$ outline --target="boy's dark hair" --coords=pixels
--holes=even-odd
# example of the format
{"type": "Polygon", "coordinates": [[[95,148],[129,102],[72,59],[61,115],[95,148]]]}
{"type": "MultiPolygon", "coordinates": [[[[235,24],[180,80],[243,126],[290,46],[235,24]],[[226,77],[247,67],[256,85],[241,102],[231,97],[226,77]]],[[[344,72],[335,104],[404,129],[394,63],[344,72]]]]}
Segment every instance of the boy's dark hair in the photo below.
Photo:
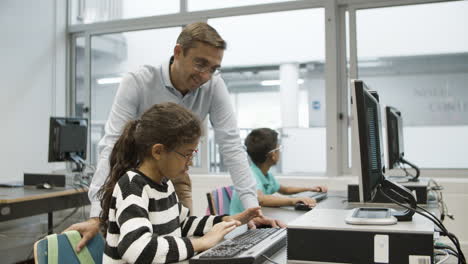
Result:
{"type": "Polygon", "coordinates": [[[251,131],[245,140],[245,144],[248,154],[253,162],[258,165],[266,161],[268,153],[272,150],[276,148],[278,143],[278,133],[272,129],[266,128],[259,128],[251,131]]]}
{"type": "Polygon", "coordinates": [[[103,232],[107,232],[108,220],[108,214],[114,188],[119,179],[129,170],[137,168],[146,158],[151,156],[151,150],[153,145],[162,143],[167,151],[171,151],[183,144],[188,144],[196,142],[200,137],[202,133],[200,119],[188,110],[174,103],[163,103],[161,104],[156,104],[144,112],[140,119],[129,121],[125,126],[121,135],[113,147],[110,157],[110,170],[109,175],[98,193],[101,203],[102,210],[100,216],[100,221],[103,228],[103,232]]]}

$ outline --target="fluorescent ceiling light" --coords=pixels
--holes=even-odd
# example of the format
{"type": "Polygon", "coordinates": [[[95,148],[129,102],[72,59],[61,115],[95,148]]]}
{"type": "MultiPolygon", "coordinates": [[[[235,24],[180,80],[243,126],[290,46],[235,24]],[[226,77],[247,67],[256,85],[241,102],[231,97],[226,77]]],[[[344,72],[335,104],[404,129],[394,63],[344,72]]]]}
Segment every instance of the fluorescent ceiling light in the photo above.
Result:
{"type": "Polygon", "coordinates": [[[111,78],[103,78],[97,79],[97,83],[101,85],[106,84],[113,84],[120,83],[122,79],[122,77],[115,77],[111,78]]]}
{"type": "MultiPolygon", "coordinates": [[[[280,80],[264,80],[266,81],[262,81],[261,84],[263,86],[271,86],[280,85],[280,80]]],[[[302,79],[298,79],[297,82],[299,84],[303,84],[304,82],[304,80],[302,79]]]]}
{"type": "Polygon", "coordinates": [[[358,67],[370,68],[374,67],[378,67],[385,66],[385,62],[381,61],[361,61],[363,62],[358,62],[358,67]]]}

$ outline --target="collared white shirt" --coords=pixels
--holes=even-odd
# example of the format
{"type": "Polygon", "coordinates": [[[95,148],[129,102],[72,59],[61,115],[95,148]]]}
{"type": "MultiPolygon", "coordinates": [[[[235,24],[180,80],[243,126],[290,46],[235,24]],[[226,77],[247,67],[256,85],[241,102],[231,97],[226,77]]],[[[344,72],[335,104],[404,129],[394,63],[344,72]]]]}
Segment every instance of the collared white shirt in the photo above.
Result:
{"type": "Polygon", "coordinates": [[[166,102],[174,102],[192,111],[203,121],[209,113],[210,121],[214,130],[215,138],[230,174],[235,187],[245,208],[258,206],[255,186],[256,182],[250,171],[246,153],[241,143],[237,122],[226,85],[220,76],[215,76],[209,81],[197,89],[183,95],[175,88],[171,82],[169,73],[170,61],[157,67],[145,65],[138,70],[127,74],[122,80],[114,100],[105,128],[105,134],[98,145],[100,155],[96,170],[90,186],[88,195],[91,202],[90,217],[98,217],[101,210],[99,199],[96,194],[109,174],[109,158],[114,144],[122,133],[123,128],[128,121],[139,118],[145,111],[155,104],[166,102]]]}

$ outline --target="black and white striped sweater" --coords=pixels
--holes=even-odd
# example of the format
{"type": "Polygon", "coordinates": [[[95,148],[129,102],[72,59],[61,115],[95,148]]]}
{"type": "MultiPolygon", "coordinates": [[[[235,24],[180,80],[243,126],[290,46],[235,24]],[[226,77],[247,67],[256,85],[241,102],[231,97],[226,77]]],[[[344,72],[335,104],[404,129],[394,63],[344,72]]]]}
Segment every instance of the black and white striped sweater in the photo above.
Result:
{"type": "Polygon", "coordinates": [[[167,263],[180,261],[192,257],[195,252],[188,236],[202,236],[210,230],[213,225],[221,221],[222,216],[209,216],[199,217],[189,216],[189,210],[179,203],[172,182],[168,181],[162,184],[158,184],[152,181],[142,173],[138,171],[129,171],[120,178],[114,189],[109,210],[109,222],[103,259],[103,263],[167,263]]]}

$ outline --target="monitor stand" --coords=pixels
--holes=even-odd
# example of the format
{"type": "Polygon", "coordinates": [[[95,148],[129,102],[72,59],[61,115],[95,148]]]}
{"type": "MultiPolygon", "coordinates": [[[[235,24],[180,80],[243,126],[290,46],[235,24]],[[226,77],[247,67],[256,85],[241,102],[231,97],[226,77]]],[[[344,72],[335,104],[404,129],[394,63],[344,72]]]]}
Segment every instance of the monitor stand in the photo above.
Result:
{"type": "Polygon", "coordinates": [[[390,208],[366,208],[360,207],[362,208],[355,208],[352,214],[345,219],[345,223],[356,225],[391,225],[397,223],[397,218],[393,216],[390,208]]]}
{"type": "Polygon", "coordinates": [[[412,217],[414,214],[417,206],[416,197],[411,192],[411,191],[397,183],[388,180],[384,178],[384,179],[378,187],[377,191],[391,200],[392,199],[401,204],[406,204],[408,208],[404,208],[407,210],[393,210],[389,208],[356,208],[351,216],[345,219],[346,223],[350,224],[365,225],[389,225],[394,224],[398,221],[412,221],[412,217]]]}
{"type": "Polygon", "coordinates": [[[410,182],[412,182],[414,177],[412,176],[396,176],[390,175],[392,176],[386,176],[387,179],[392,181],[395,182],[402,184],[410,182]]]}

